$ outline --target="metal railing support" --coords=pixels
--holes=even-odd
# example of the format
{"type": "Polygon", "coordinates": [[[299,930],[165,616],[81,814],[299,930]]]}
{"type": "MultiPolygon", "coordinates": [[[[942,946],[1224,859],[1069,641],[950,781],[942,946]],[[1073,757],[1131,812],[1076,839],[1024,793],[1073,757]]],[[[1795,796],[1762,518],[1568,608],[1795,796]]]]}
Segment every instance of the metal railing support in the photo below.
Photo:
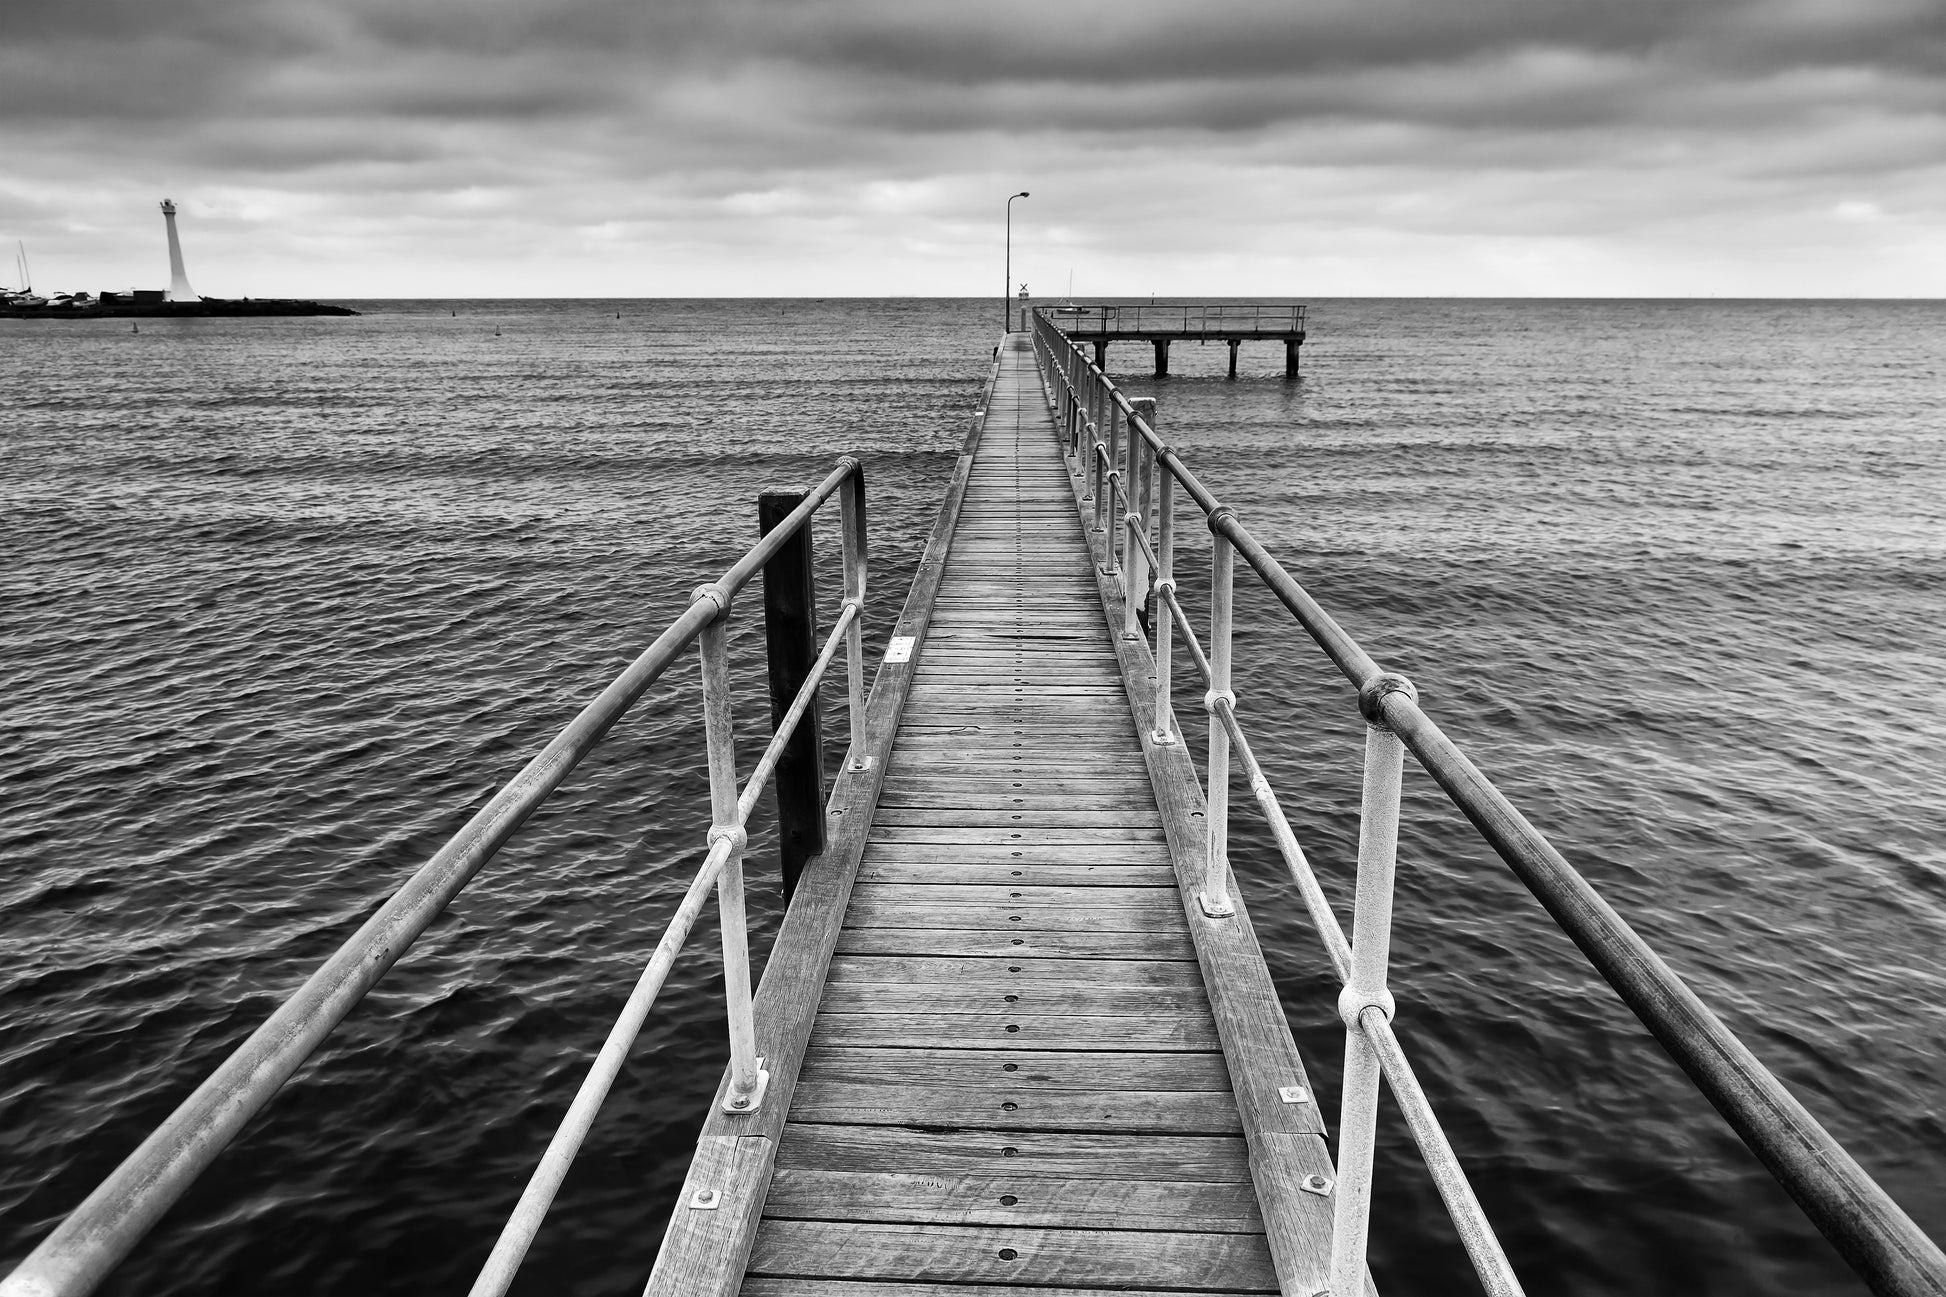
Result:
{"type": "Polygon", "coordinates": [[[1329,1285],[1334,1297],[1362,1292],[1369,1218],[1380,1062],[1364,1022],[1372,1014],[1389,1024],[1396,1009],[1386,984],[1404,753],[1403,743],[1385,724],[1376,704],[1383,692],[1411,692],[1403,677],[1381,676],[1360,699],[1368,724],[1359,840],[1356,903],[1353,922],[1351,977],[1340,992],[1338,1007],[1346,1035],[1329,1285]]]}
{"type": "Polygon", "coordinates": [[[863,624],[868,571],[868,550],[866,530],[865,486],[862,465],[851,459],[853,470],[839,490],[844,602],[856,610],[847,632],[847,676],[850,740],[847,767],[852,770],[865,770],[871,765],[865,736],[866,690],[863,624]]]}
{"type": "MultiPolygon", "coordinates": [[[[1121,420],[1112,416],[1105,420],[1106,442],[1106,457],[1104,472],[1112,493],[1114,483],[1121,480],[1118,475],[1120,458],[1121,420]]],[[[1116,559],[1119,537],[1111,533],[1106,540],[1108,567],[1104,570],[1112,574],[1118,573],[1116,559]]],[[[1109,520],[1117,520],[1114,506],[1117,502],[1111,497],[1107,502],[1108,512],[1106,519],[1098,515],[1098,529],[1109,520]]]]}
{"type": "Polygon", "coordinates": [[[1152,741],[1160,745],[1173,744],[1178,740],[1172,702],[1172,650],[1174,635],[1174,527],[1172,478],[1166,471],[1157,474],[1158,504],[1158,568],[1155,586],[1158,624],[1154,628],[1154,660],[1156,672],[1155,726],[1151,734],[1152,741]]]}
{"type": "Polygon", "coordinates": [[[1228,895],[1227,826],[1229,767],[1229,737],[1217,714],[1220,702],[1234,706],[1235,696],[1231,689],[1231,658],[1234,551],[1224,537],[1213,529],[1209,688],[1205,696],[1205,710],[1209,713],[1206,800],[1207,836],[1204,886],[1198,900],[1206,917],[1225,918],[1235,915],[1235,906],[1228,895]]]}
{"type": "Polygon", "coordinates": [[[713,601],[719,610],[700,636],[701,679],[712,815],[711,846],[727,841],[728,847],[717,885],[724,968],[725,998],[731,1057],[731,1080],[724,1104],[725,1112],[740,1114],[757,1110],[769,1079],[756,1055],[742,868],[742,857],[747,837],[739,814],[727,645],[728,596],[717,586],[707,585],[697,589],[692,601],[713,601]]]}
{"type": "Polygon", "coordinates": [[[1153,423],[1155,415],[1154,398],[1138,398],[1131,402],[1130,424],[1127,442],[1122,545],[1122,568],[1126,576],[1124,584],[1125,602],[1122,637],[1130,640],[1142,638],[1140,611],[1146,604],[1149,578],[1147,559],[1138,546],[1138,536],[1147,527],[1149,499],[1146,444],[1136,431],[1134,420],[1139,417],[1153,423]]]}

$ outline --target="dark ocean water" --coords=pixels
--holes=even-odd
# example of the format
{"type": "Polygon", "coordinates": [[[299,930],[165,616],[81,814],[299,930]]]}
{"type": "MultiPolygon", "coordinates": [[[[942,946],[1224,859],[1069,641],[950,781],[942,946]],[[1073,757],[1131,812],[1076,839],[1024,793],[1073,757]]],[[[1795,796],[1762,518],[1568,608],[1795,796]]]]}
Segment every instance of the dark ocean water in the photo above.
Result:
{"type": "MultiPolygon", "coordinates": [[[[757,490],[812,482],[845,451],[868,463],[876,628],[902,598],[994,341],[997,305],[959,301],[601,302],[371,303],[342,320],[0,323],[0,656],[0,1265],[9,1265],[90,1189],[395,886],[754,537],[757,490]]],[[[1415,678],[1428,709],[1937,1239],[1946,1229],[1946,481],[1946,304],[1494,301],[1317,301],[1301,384],[1281,383],[1281,349],[1244,350],[1245,382],[1222,381],[1223,349],[1178,346],[1156,394],[1166,435],[1380,661],[1415,678]]],[[[707,816],[693,661],[675,669],[459,900],[107,1286],[115,1294],[464,1292],[699,857],[707,816]]],[[[1859,1293],[1863,1289],[1473,831],[1410,767],[1394,957],[1401,1033],[1514,1263],[1534,1293],[1859,1293]]],[[[521,1293],[619,1294],[640,1290],[724,1055],[713,924],[700,926],[525,1267],[521,1293]]],[[[1329,891],[1348,902],[1361,738],[1349,691],[1283,612],[1240,577],[1238,692],[1248,728],[1329,891]]],[[[1306,1058],[1333,1113],[1341,1043],[1328,968],[1255,812],[1236,813],[1234,855],[1306,1058]]],[[[1382,1118],[1373,1266],[1387,1294],[1469,1291],[1468,1270],[1401,1123],[1382,1118]]],[[[746,769],[765,727],[759,617],[736,638],[746,769]]],[[[779,905],[763,832],[751,868],[759,950],[774,935],[779,905]]],[[[1179,561],[1200,606],[1207,546],[1179,561]]]]}

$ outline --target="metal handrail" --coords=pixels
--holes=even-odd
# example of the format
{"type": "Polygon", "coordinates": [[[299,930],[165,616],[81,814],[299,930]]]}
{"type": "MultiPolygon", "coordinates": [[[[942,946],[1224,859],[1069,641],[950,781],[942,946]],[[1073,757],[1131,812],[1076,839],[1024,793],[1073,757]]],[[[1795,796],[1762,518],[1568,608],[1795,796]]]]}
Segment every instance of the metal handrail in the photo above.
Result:
{"type": "MultiPolygon", "coordinates": [[[[1131,440],[1147,444],[1155,473],[1182,486],[1206,516],[1213,538],[1212,646],[1210,651],[1209,878],[1226,871],[1226,838],[1219,823],[1232,725],[1219,722],[1235,702],[1228,690],[1229,556],[1241,556],[1356,689],[1368,730],[1367,797],[1362,817],[1356,936],[1364,935],[1364,916],[1389,919],[1391,854],[1383,838],[1396,836],[1398,782],[1385,774],[1408,749],[1482,834],[1875,1293],[1946,1295],[1946,1256],[1421,709],[1409,681],[1388,673],[1321,607],[1160,438],[1154,426],[1058,325],[1037,314],[1033,338],[1055,403],[1127,420],[1131,440]]],[[[1415,1084],[1389,1025],[1391,1009],[1380,956],[1362,980],[1354,966],[1339,1008],[1347,1027],[1347,1072],[1340,1135],[1340,1190],[1334,1216],[1334,1291],[1346,1292],[1353,1259],[1362,1267],[1363,1223],[1342,1187],[1347,1179],[1362,1178],[1357,1197],[1369,1192],[1369,1141],[1377,1071],[1383,1071],[1452,1211],[1456,1203],[1442,1176],[1457,1175],[1457,1164],[1435,1166],[1429,1110],[1413,1113],[1415,1084]],[[1358,1246],[1356,1259],[1339,1252],[1339,1241],[1358,1246]]],[[[1486,1225],[1473,1203],[1473,1216],[1455,1219],[1479,1269],[1470,1229],[1486,1225]]],[[[1173,623],[1186,623],[1165,572],[1173,623]]],[[[1084,435],[1094,441],[1098,420],[1087,420],[1084,435]]],[[[1511,1270],[1483,1282],[1512,1281],[1511,1270]]]]}
{"type": "MultiPolygon", "coordinates": [[[[853,764],[862,758],[862,612],[866,573],[862,464],[847,455],[793,510],[714,582],[699,589],[687,609],[415,873],[0,1283],[0,1297],[81,1297],[97,1287],[482,867],[691,643],[701,638],[713,809],[710,851],[563,1123],[563,1132],[582,1122],[566,1142],[558,1131],[508,1227],[526,1231],[522,1253],[561,1175],[593,1115],[581,1101],[596,1090],[604,1095],[657,992],[713,881],[719,887],[733,1058],[731,1097],[747,1100],[736,1112],[757,1112],[763,1091],[749,1036],[750,995],[741,883],[742,825],[789,735],[782,723],[742,798],[735,789],[723,636],[731,601],[833,494],[840,494],[844,536],[845,606],[813,674],[786,718],[794,729],[842,634],[850,652],[853,764]]],[[[498,1244],[488,1270],[506,1267],[498,1244]]]]}

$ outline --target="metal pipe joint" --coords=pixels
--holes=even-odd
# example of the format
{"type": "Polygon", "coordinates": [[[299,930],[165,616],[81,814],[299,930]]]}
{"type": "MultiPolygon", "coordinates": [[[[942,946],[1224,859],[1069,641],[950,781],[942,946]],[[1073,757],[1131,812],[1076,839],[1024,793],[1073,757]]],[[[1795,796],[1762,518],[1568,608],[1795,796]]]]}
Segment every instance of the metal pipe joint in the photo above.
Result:
{"type": "Polygon", "coordinates": [[[726,617],[730,609],[732,601],[730,594],[718,583],[707,583],[694,588],[690,600],[691,605],[706,600],[714,604],[717,610],[711,619],[713,623],[726,617]]]}
{"type": "Polygon", "coordinates": [[[1389,989],[1380,988],[1374,993],[1361,990],[1350,984],[1343,986],[1337,999],[1337,1007],[1340,1018],[1348,1030],[1363,1032],[1362,1016],[1366,1009],[1377,1009],[1388,1023],[1394,1020],[1396,1009],[1396,1001],[1389,989]]]}
{"type": "Polygon", "coordinates": [[[706,836],[706,840],[711,847],[723,841],[728,841],[733,852],[741,852],[747,847],[748,839],[747,830],[740,824],[712,825],[706,836]]]}
{"type": "Polygon", "coordinates": [[[1220,705],[1225,704],[1234,709],[1236,702],[1236,695],[1233,690],[1225,689],[1220,690],[1212,689],[1206,692],[1204,699],[1204,707],[1206,711],[1213,715],[1217,714],[1220,705]]]}
{"type": "Polygon", "coordinates": [[[1383,699],[1392,694],[1403,694],[1408,700],[1416,703],[1419,691],[1406,676],[1394,673],[1382,673],[1368,679],[1359,689],[1358,706],[1361,715],[1370,726],[1391,733],[1391,727],[1384,716],[1383,699]]]}

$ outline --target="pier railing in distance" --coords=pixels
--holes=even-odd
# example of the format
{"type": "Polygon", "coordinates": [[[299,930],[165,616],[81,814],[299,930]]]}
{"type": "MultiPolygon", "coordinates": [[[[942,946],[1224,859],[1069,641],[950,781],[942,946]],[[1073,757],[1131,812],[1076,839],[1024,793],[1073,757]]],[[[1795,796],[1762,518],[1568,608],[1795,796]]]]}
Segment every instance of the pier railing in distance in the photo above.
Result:
{"type": "Polygon", "coordinates": [[[1217,339],[1300,336],[1305,332],[1306,305],[1241,304],[1212,304],[1208,305],[1142,306],[1097,305],[1054,309],[1058,328],[1082,340],[1101,335],[1152,333],[1176,337],[1217,339]]]}
{"type": "MultiPolygon", "coordinates": [[[[719,898],[731,1064],[724,1111],[734,1117],[761,1111],[769,1079],[755,1053],[742,871],[746,821],[816,699],[819,682],[842,645],[846,649],[852,742],[847,764],[868,760],[861,739],[865,702],[862,620],[867,571],[863,468],[847,456],[724,574],[694,591],[688,609],[459,830],[3,1281],[0,1297],[79,1297],[94,1290],[506,841],[692,643],[700,641],[702,703],[713,816],[705,857],[472,1289],[472,1297],[496,1297],[506,1291],[712,888],[719,898]],[[727,637],[728,613],[737,594],[808,529],[813,514],[835,494],[841,505],[843,606],[745,785],[738,789],[732,740],[727,637]]],[[[808,547],[798,546],[805,571],[786,574],[787,580],[808,583],[808,547]]]]}
{"type": "Polygon", "coordinates": [[[1094,506],[1094,530],[1106,538],[1104,574],[1118,579],[1125,594],[1127,638],[1144,636],[1136,610],[1155,600],[1156,744],[1182,741],[1171,711],[1172,645],[1176,630],[1208,689],[1207,881],[1199,900],[1205,916],[1223,918],[1234,912],[1226,892],[1228,783],[1233,749],[1343,986],[1337,1007],[1347,1029],[1336,1184],[1322,1187],[1335,1199],[1329,1293],[1347,1297],[1362,1290],[1379,1077],[1387,1080],[1487,1292],[1500,1297],[1522,1291],[1390,1026],[1395,1004],[1386,982],[1403,757],[1410,751],[1875,1293],[1905,1297],[1946,1295],[1946,1256],[1426,714],[1409,680],[1383,670],[1302,587],[1158,435],[1153,400],[1127,397],[1085,354],[1070,323],[1040,310],[1033,321],[1034,343],[1059,433],[1094,506]],[[1353,686],[1367,730],[1353,936],[1348,943],[1242,730],[1231,680],[1231,591],[1236,556],[1241,556],[1353,686]],[[1178,485],[1202,512],[1213,535],[1210,641],[1205,649],[1176,598],[1174,490],[1178,485]]]}

